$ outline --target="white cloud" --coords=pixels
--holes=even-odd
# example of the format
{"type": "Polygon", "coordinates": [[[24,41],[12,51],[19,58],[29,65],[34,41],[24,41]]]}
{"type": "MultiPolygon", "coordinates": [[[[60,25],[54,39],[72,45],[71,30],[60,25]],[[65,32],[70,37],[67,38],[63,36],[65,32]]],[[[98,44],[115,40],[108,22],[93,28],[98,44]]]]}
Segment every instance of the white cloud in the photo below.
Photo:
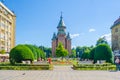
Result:
{"type": "Polygon", "coordinates": [[[90,31],[88,32],[95,32],[96,30],[92,28],[88,30],[90,31]]]}
{"type": "Polygon", "coordinates": [[[70,34],[71,39],[72,38],[75,38],[80,36],[80,34],[70,34]]]}
{"type": "Polygon", "coordinates": [[[28,41],[23,42],[26,44],[27,44],[30,42],[28,41]]]}
{"type": "Polygon", "coordinates": [[[72,48],[76,48],[76,46],[72,46],[72,48]]]}
{"type": "Polygon", "coordinates": [[[109,34],[105,34],[100,37],[103,38],[103,37],[109,42],[111,42],[111,33],[107,33],[109,34]]]}

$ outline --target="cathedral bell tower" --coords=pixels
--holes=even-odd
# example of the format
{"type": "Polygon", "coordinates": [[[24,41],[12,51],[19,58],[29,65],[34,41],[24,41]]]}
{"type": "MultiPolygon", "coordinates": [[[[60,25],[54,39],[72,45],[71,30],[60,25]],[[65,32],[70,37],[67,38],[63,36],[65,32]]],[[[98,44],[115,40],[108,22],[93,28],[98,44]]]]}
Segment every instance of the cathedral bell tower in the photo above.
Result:
{"type": "Polygon", "coordinates": [[[57,27],[58,31],[56,36],[55,32],[53,35],[52,42],[52,56],[55,57],[56,57],[56,52],[55,54],[56,50],[57,45],[58,47],[59,42],[61,42],[65,48],[66,49],[68,50],[69,54],[71,54],[71,39],[69,33],[66,35],[66,27],[64,23],[62,14],[61,14],[59,23],[57,27]]]}

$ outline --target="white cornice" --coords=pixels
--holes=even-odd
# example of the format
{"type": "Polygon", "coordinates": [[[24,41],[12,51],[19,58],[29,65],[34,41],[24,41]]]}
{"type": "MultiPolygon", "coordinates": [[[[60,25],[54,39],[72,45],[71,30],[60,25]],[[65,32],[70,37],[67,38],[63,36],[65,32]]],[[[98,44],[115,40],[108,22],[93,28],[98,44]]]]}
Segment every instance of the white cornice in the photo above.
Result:
{"type": "Polygon", "coordinates": [[[15,16],[15,14],[10,10],[1,2],[0,1],[0,5],[8,11],[11,15],[15,16]]]}

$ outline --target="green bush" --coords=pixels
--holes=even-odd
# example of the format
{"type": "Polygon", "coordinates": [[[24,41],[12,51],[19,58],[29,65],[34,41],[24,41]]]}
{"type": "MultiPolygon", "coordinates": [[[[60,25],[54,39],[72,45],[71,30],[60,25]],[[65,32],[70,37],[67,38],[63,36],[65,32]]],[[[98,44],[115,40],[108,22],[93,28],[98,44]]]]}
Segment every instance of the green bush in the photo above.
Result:
{"type": "Polygon", "coordinates": [[[37,55],[36,48],[32,45],[27,44],[24,46],[27,46],[32,52],[34,56],[34,60],[37,60],[37,55]]]}
{"type": "Polygon", "coordinates": [[[75,65],[74,63],[73,68],[73,69],[80,70],[116,70],[116,66],[109,63],[104,63],[106,64],[79,64],[75,65]]]}
{"type": "Polygon", "coordinates": [[[49,70],[52,69],[48,66],[0,66],[0,70],[49,70]]]}
{"type": "Polygon", "coordinates": [[[10,63],[6,63],[4,64],[0,64],[0,70],[49,70],[53,69],[53,65],[45,64],[36,64],[38,65],[34,64],[25,64],[17,63],[14,65],[8,64],[10,63]]]}
{"type": "Polygon", "coordinates": [[[45,53],[40,49],[36,46],[33,47],[35,48],[37,55],[37,59],[41,58],[45,59],[45,53]]]}
{"type": "Polygon", "coordinates": [[[94,61],[97,62],[97,60],[106,60],[106,62],[113,63],[113,59],[114,61],[112,51],[109,46],[110,45],[105,44],[101,44],[96,47],[94,57],[94,61]]]}
{"type": "Polygon", "coordinates": [[[10,51],[10,60],[11,64],[20,63],[24,60],[30,60],[32,62],[34,59],[33,53],[32,52],[29,48],[24,45],[19,45],[15,47],[10,51]]]}

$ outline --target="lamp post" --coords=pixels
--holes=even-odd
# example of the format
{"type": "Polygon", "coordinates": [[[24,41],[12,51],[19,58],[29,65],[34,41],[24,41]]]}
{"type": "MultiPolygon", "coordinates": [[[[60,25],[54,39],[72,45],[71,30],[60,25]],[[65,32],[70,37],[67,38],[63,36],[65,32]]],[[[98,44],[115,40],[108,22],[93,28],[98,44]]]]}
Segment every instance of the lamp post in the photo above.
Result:
{"type": "Polygon", "coordinates": [[[79,61],[79,52],[77,52],[78,59],[79,61]]]}

